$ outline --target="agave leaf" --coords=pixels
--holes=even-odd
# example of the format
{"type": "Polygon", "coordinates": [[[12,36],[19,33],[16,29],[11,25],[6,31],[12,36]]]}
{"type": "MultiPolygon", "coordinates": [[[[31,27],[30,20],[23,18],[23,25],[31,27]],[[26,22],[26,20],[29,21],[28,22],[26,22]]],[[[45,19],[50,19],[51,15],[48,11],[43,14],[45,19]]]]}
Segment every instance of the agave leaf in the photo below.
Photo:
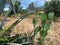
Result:
{"type": "Polygon", "coordinates": [[[30,36],[21,36],[23,37],[20,36],[16,38],[18,39],[22,39],[31,38],[30,36]]]}
{"type": "Polygon", "coordinates": [[[33,43],[31,42],[23,42],[22,45],[31,45],[33,43]]]}
{"type": "Polygon", "coordinates": [[[6,43],[9,45],[21,45],[23,44],[12,43],[6,43]]]}
{"type": "Polygon", "coordinates": [[[3,11],[6,0],[0,0],[0,16],[2,12],[3,11]]]}
{"type": "Polygon", "coordinates": [[[0,27],[1,26],[2,28],[7,17],[10,13],[11,11],[11,7],[7,12],[3,19],[2,20],[0,27]]]}

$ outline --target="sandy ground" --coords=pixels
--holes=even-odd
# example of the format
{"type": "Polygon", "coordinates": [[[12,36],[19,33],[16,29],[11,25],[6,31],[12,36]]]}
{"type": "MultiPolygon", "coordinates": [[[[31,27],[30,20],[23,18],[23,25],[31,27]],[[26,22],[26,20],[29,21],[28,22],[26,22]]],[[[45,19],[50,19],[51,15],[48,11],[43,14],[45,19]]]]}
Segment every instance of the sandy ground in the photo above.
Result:
{"type": "MultiPolygon", "coordinates": [[[[48,34],[45,39],[48,41],[49,41],[53,44],[51,45],[60,45],[60,19],[58,19],[58,22],[52,22],[50,29],[48,32],[48,34]]],[[[32,20],[32,16],[31,16],[29,17],[28,17],[23,20],[18,24],[15,26],[11,33],[11,37],[12,36],[18,33],[20,34],[21,33],[25,33],[29,34],[34,28],[33,27],[32,20]]],[[[11,26],[13,22],[14,22],[18,19],[14,18],[8,17],[6,20],[5,24],[3,28],[11,26]]],[[[41,24],[41,20],[40,20],[36,17],[34,15],[34,19],[35,18],[37,22],[37,26],[41,24]]],[[[39,37],[39,34],[37,34],[36,38],[39,37]]],[[[0,18],[1,18],[1,17],[0,16],[0,18]]]]}

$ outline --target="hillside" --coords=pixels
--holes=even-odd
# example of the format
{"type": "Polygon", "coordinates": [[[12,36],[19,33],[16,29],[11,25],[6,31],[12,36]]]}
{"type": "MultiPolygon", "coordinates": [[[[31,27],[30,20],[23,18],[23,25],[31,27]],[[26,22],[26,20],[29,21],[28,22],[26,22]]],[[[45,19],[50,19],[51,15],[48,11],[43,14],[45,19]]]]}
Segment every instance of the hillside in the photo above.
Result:
{"type": "MultiPolygon", "coordinates": [[[[35,18],[37,22],[37,25],[35,26],[41,25],[41,20],[39,19],[38,18],[35,14],[34,16],[30,16],[24,19],[18,24],[15,26],[10,35],[13,36],[17,34],[25,33],[29,34],[34,28],[33,29],[32,19],[35,18]]],[[[58,19],[58,22],[52,22],[50,30],[49,29],[48,34],[45,39],[48,41],[50,41],[52,45],[60,45],[60,19],[58,19]]],[[[12,23],[16,21],[17,19],[16,18],[8,17],[6,20],[5,24],[3,28],[3,29],[12,25],[12,23]]],[[[35,39],[35,43],[36,41],[36,40],[39,36],[39,35],[38,33],[35,39]]],[[[0,20],[1,20],[1,19],[0,18],[0,20]]]]}

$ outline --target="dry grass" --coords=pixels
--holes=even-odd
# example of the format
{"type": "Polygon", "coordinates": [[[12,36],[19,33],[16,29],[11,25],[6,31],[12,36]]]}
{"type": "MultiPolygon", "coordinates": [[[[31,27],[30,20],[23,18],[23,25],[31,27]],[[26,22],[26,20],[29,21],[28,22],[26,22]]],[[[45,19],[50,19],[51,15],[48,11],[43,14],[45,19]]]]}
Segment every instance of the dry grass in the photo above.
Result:
{"type": "MultiPolygon", "coordinates": [[[[12,35],[16,35],[17,33],[21,34],[19,33],[27,33],[27,34],[31,32],[34,28],[33,27],[32,21],[32,17],[36,19],[37,21],[37,25],[41,25],[41,20],[38,19],[37,16],[30,16],[28,17],[23,20],[22,19],[22,23],[21,21],[18,25],[15,26],[11,33],[11,37],[12,35]]],[[[48,41],[50,41],[52,45],[60,45],[60,19],[58,19],[58,22],[52,22],[50,30],[49,29],[48,34],[45,39],[48,41]]],[[[12,23],[16,21],[16,18],[14,18],[8,17],[3,28],[7,27],[8,25],[8,27],[12,25],[12,23]]],[[[38,33],[35,39],[36,41],[37,37],[39,37],[39,34],[38,33]]]]}

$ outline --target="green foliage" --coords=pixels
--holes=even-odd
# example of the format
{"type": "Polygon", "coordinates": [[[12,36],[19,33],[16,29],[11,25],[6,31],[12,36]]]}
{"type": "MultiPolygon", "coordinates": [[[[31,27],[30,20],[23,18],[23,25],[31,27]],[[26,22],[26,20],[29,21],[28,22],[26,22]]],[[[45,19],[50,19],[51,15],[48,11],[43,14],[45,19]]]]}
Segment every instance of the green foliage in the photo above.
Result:
{"type": "Polygon", "coordinates": [[[54,12],[55,16],[60,16],[60,1],[58,0],[51,0],[50,2],[46,2],[45,5],[44,9],[47,14],[50,12],[54,12]]]}
{"type": "Polygon", "coordinates": [[[47,32],[50,28],[51,21],[47,21],[49,22],[46,22],[45,27],[45,28],[47,32]]]}
{"type": "MultiPolygon", "coordinates": [[[[34,31],[33,30],[34,34],[32,35],[32,37],[31,36],[28,36],[24,34],[21,34],[21,35],[17,35],[13,37],[10,37],[6,35],[6,31],[8,31],[8,29],[12,29],[17,23],[20,22],[21,20],[19,21],[19,19],[23,19],[28,16],[28,14],[27,15],[25,15],[26,14],[26,11],[23,10],[23,13],[24,13],[24,17],[19,18],[12,26],[12,27],[8,28],[5,29],[5,31],[2,30],[1,32],[2,34],[0,34],[0,41],[2,43],[2,42],[9,43],[9,42],[12,42],[12,43],[21,43],[21,44],[29,45],[30,42],[27,42],[27,43],[22,43],[23,41],[22,41],[24,38],[26,41],[28,38],[30,39],[31,38],[35,37],[35,35],[39,32],[40,32],[40,39],[39,39],[39,44],[38,45],[46,45],[44,43],[46,41],[44,39],[47,36],[48,33],[47,32],[50,29],[50,25],[52,21],[54,16],[54,13],[56,13],[56,11],[55,10],[56,9],[56,6],[53,5],[56,5],[56,3],[55,2],[50,3],[51,5],[48,6],[46,9],[48,9],[48,10],[45,10],[45,11],[48,11],[52,13],[50,13],[48,15],[44,13],[39,13],[38,16],[43,21],[41,22],[41,26],[38,26],[36,27],[36,20],[34,18],[32,22],[34,26],[34,31]],[[48,21],[46,20],[48,18],[50,19],[48,21]],[[52,7],[48,7],[52,5],[52,7]],[[51,8],[49,9],[49,8],[51,8]],[[53,10],[51,11],[51,10],[53,10]],[[54,11],[52,12],[52,11],[54,11]],[[53,8],[52,8],[53,7],[53,8]],[[55,8],[55,9],[54,8],[55,8]]],[[[15,8],[16,10],[15,11],[17,11],[18,7],[21,4],[18,2],[17,3],[16,2],[14,6],[15,6],[15,8]]],[[[32,7],[34,8],[33,3],[30,5],[31,6],[31,10],[33,10],[32,7]]],[[[2,25],[4,22],[5,20],[3,22],[2,25]]],[[[8,15],[9,13],[7,14],[8,15]]],[[[14,7],[12,9],[14,8],[14,7]]],[[[59,7],[58,7],[59,8],[59,7]]],[[[48,13],[48,12],[47,12],[48,13]]],[[[30,13],[29,13],[30,14],[30,13]]],[[[7,17],[7,16],[6,16],[7,17]]],[[[6,19],[6,18],[5,18],[6,19]]]]}
{"type": "Polygon", "coordinates": [[[29,4],[28,9],[29,10],[34,10],[35,9],[34,4],[33,2],[29,4]]]}
{"type": "Polygon", "coordinates": [[[33,24],[35,25],[36,24],[36,20],[34,18],[33,20],[33,24]]]}
{"type": "Polygon", "coordinates": [[[39,27],[38,25],[34,30],[34,35],[33,33],[32,38],[34,38],[41,29],[40,25],[39,27]]]}
{"type": "Polygon", "coordinates": [[[43,30],[41,30],[40,33],[41,37],[43,38],[47,36],[47,31],[43,30]]]}
{"type": "Polygon", "coordinates": [[[23,9],[18,12],[21,12],[19,13],[23,15],[27,14],[28,11],[23,9]]]}
{"type": "Polygon", "coordinates": [[[18,12],[20,4],[20,1],[16,1],[14,7],[15,5],[15,11],[18,12]]]}
{"type": "MultiPolygon", "coordinates": [[[[12,9],[10,14],[13,14],[17,13],[23,8],[18,6],[22,5],[21,4],[20,1],[17,1],[15,0],[15,2],[12,2],[11,7],[12,9]],[[12,7],[12,5],[13,5],[13,6],[12,7]],[[20,8],[21,8],[21,9],[20,10],[20,8]]],[[[10,15],[10,16],[11,16],[12,15],[10,15]]]]}
{"type": "Polygon", "coordinates": [[[1,30],[0,33],[0,44],[4,43],[3,44],[3,45],[7,44],[5,45],[10,44],[8,45],[13,44],[17,44],[15,43],[25,45],[25,44],[28,45],[32,43],[30,42],[24,42],[23,40],[29,41],[27,39],[31,38],[31,37],[26,35],[25,33],[23,34],[18,34],[12,37],[6,35],[6,31],[7,32],[9,27],[5,27],[7,28],[4,28],[4,30],[1,30]]]}
{"type": "MultiPolygon", "coordinates": [[[[40,32],[40,39],[39,39],[39,42],[38,45],[47,45],[44,39],[47,36],[49,28],[50,29],[50,26],[54,16],[54,12],[50,12],[48,15],[44,13],[39,13],[38,16],[43,21],[41,22],[41,26],[39,26],[40,27],[40,29],[38,29],[38,26],[35,28],[35,30],[34,30],[34,37],[37,33],[40,32]],[[47,18],[49,18],[49,20],[46,20],[47,18]],[[38,30],[37,30],[38,29],[38,30]]],[[[34,22],[33,24],[35,24],[36,21],[35,20],[33,20],[34,22]]],[[[35,25],[36,26],[36,25],[35,25]]]]}
{"type": "Polygon", "coordinates": [[[47,15],[44,13],[38,13],[38,17],[43,20],[47,18],[47,15]]]}
{"type": "Polygon", "coordinates": [[[52,21],[54,17],[54,12],[50,12],[48,15],[48,18],[52,21]]]}
{"type": "Polygon", "coordinates": [[[35,29],[36,21],[34,18],[33,21],[32,20],[34,27],[35,29]]]}
{"type": "Polygon", "coordinates": [[[14,43],[21,44],[24,45],[22,44],[26,45],[24,44],[28,45],[32,43],[28,42],[23,42],[24,39],[28,40],[26,39],[31,38],[26,36],[21,36],[22,34],[20,36],[18,35],[17,35],[13,37],[11,37],[4,35],[1,37],[0,38],[0,44],[4,43],[7,44],[14,44],[12,43],[16,44],[14,43]]]}
{"type": "Polygon", "coordinates": [[[42,20],[42,29],[44,29],[46,21],[47,20],[42,20]]]}

